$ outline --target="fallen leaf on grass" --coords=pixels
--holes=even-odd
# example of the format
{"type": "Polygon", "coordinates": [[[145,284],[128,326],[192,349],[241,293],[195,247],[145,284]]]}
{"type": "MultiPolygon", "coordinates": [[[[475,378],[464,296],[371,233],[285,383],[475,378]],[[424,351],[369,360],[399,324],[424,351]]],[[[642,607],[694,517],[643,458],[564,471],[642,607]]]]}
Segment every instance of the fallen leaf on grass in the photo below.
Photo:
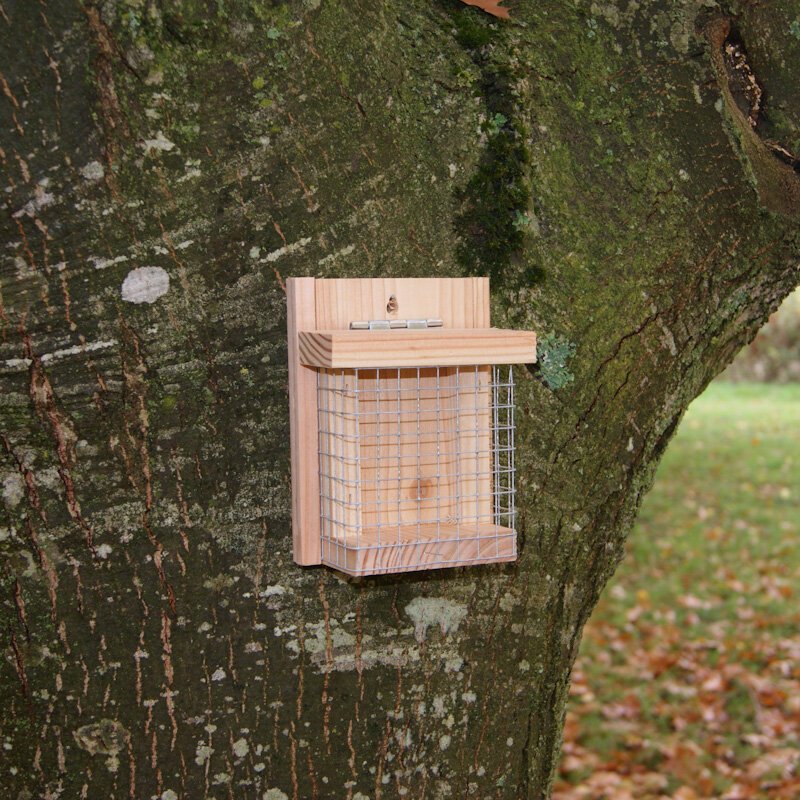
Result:
{"type": "Polygon", "coordinates": [[[781,748],[768,753],[751,763],[747,769],[748,777],[759,779],[764,777],[771,773],[790,776],[800,761],[800,750],[793,748],[781,748]]]}
{"type": "Polygon", "coordinates": [[[629,694],[618,702],[609,704],[602,709],[603,716],[608,719],[635,719],[641,712],[641,704],[637,696],[629,694]]]}

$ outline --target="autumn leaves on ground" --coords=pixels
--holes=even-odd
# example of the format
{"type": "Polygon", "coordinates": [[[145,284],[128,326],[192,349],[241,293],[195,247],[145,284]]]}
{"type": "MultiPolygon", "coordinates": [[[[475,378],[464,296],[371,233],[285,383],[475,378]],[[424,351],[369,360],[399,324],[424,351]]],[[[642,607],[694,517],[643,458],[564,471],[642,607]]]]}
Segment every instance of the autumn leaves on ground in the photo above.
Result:
{"type": "Polygon", "coordinates": [[[800,797],[800,386],[715,383],[692,405],[666,454],[628,546],[628,554],[587,627],[574,675],[560,778],[554,800],[696,799],[700,798],[794,800],[800,797]]]}

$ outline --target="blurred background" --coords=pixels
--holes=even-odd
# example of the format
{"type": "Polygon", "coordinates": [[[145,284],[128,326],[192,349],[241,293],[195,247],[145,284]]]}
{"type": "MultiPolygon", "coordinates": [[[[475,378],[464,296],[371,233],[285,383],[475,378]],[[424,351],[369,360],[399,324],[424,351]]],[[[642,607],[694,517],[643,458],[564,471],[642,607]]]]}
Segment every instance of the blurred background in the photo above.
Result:
{"type": "Polygon", "coordinates": [[[628,544],[627,554],[586,628],[573,679],[560,775],[553,795],[556,800],[800,799],[800,287],[771,318],[748,349],[692,404],[665,455],[628,544]]]}

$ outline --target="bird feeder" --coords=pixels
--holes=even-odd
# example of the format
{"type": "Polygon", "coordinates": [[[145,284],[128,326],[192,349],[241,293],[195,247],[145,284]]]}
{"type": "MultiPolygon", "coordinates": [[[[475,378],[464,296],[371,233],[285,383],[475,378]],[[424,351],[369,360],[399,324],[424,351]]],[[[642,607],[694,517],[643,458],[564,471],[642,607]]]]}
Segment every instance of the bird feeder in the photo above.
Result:
{"type": "Polygon", "coordinates": [[[535,362],[536,333],[490,328],[488,279],[333,279],[291,278],[287,280],[293,536],[294,560],[301,565],[324,564],[354,576],[511,561],[516,559],[514,399],[513,364],[535,362]]]}

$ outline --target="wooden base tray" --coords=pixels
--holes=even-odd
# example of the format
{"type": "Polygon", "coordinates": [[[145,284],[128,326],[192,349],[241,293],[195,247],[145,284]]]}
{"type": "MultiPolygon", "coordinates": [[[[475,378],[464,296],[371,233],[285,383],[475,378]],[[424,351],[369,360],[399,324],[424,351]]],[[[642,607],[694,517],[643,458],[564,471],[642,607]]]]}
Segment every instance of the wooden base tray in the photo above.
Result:
{"type": "Polygon", "coordinates": [[[360,531],[357,548],[355,533],[340,540],[323,538],[321,545],[322,562],[354,576],[423,570],[464,565],[514,561],[516,557],[516,535],[512,529],[488,523],[476,524],[441,524],[403,525],[398,528],[365,528],[360,531]]]}

